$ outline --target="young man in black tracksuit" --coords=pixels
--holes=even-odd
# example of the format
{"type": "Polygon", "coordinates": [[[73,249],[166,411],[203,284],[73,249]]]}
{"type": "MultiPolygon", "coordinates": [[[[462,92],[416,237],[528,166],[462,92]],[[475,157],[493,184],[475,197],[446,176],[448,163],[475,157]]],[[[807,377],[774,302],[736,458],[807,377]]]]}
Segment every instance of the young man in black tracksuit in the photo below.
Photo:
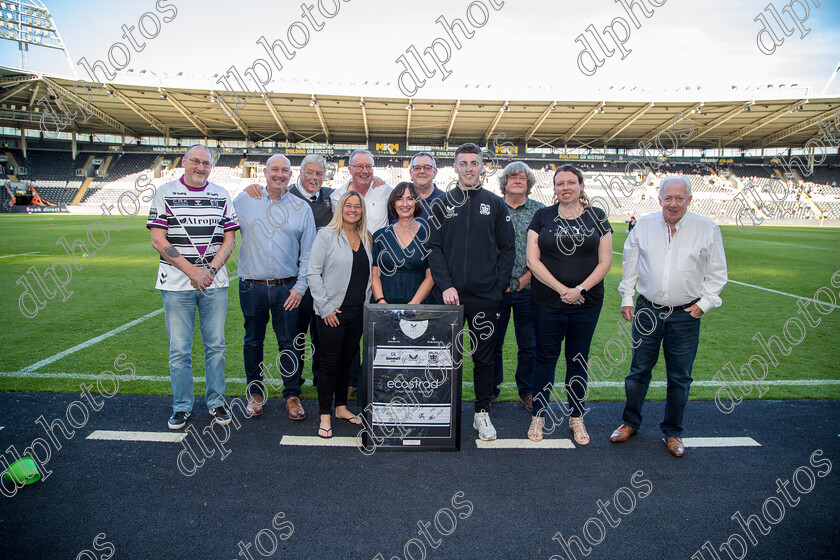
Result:
{"type": "Polygon", "coordinates": [[[481,187],[483,164],[480,147],[475,144],[463,144],[455,151],[455,168],[458,175],[458,187],[450,189],[442,199],[445,204],[430,211],[429,265],[436,284],[442,293],[443,303],[449,305],[463,305],[465,318],[469,324],[472,356],[474,365],[475,413],[474,425],[482,440],[494,440],[497,434],[489,418],[489,408],[493,387],[494,352],[498,312],[514,263],[515,243],[514,230],[506,207],[502,198],[481,187]]]}

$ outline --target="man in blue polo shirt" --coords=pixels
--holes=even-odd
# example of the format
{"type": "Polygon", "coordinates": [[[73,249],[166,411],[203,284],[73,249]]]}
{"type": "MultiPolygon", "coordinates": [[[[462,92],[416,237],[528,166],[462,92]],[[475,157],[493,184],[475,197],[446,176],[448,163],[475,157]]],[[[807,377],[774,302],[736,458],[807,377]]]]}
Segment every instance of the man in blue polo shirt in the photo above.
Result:
{"type": "Polygon", "coordinates": [[[310,252],[316,231],[312,210],[304,201],[288,192],[288,185],[292,174],[290,162],[284,155],[271,156],[266,164],[265,173],[267,183],[260,198],[253,198],[246,192],[241,193],[232,201],[239,217],[242,236],[238,270],[240,303],[245,321],[244,360],[249,395],[246,410],[252,417],[262,414],[264,396],[263,375],[270,377],[273,388],[282,379],[287,411],[291,420],[303,420],[306,416],[300,400],[301,363],[294,344],[300,302],[308,287],[306,276],[310,252]],[[280,354],[275,364],[263,364],[263,344],[270,315],[280,354]]]}

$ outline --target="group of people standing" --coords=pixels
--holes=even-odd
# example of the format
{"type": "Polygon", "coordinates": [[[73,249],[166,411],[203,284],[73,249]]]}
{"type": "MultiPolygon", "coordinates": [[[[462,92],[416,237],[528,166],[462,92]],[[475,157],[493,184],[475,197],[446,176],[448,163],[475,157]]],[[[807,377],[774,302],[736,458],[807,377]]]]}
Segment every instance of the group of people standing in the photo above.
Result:
{"type": "MultiPolygon", "coordinates": [[[[468,328],[474,332],[491,323],[494,332],[470,338],[475,396],[473,425],[482,441],[497,438],[489,413],[504,377],[502,349],[512,315],[517,347],[516,384],[522,405],[532,414],[527,437],[541,441],[557,363],[565,342],[565,410],[575,442],[585,446],[590,440],[584,422],[589,350],[604,299],[604,280],[612,264],[612,230],[605,212],[589,203],[581,171],[570,165],[559,166],[554,175],[555,204],[547,207],[529,196],[537,180],[524,162],[511,162],[498,177],[502,198],[483,188],[484,168],[480,146],[464,143],[454,152],[457,183],[444,192],[435,185],[436,163],[430,153],[415,154],[409,168],[412,181],[390,187],[375,178],[373,155],[358,149],[349,158],[350,183],[335,190],[323,186],[326,164],[321,156],[304,157],[298,182],[291,186],[291,164],[283,154],[270,157],[265,167],[266,186],[252,185],[231,201],[227,192],[208,180],[213,158],[206,146],[192,146],[183,157],[184,177],[158,187],[147,224],[160,257],[157,287],[163,295],[174,402],[169,428],[182,429],[192,410],[191,340],[196,309],[204,342],[207,383],[206,402],[217,423],[231,422],[224,400],[224,328],[228,280],[224,264],[234,250],[235,230],[240,228],[241,246],[238,262],[239,293],[245,328],[244,359],[249,394],[245,412],[252,417],[262,414],[265,382],[282,384],[287,411],[293,421],[307,417],[300,400],[303,340],[308,329],[314,352],[308,351],[319,399],[319,437],[332,438],[332,418],[361,423],[346,405],[359,383],[359,352],[365,303],[462,305],[468,328]],[[280,352],[274,364],[263,363],[263,343],[270,318],[280,352]]],[[[686,211],[691,198],[691,183],[684,177],[667,177],[659,187],[662,211],[640,219],[625,243],[621,314],[632,323],[633,359],[625,384],[628,397],[622,424],[610,439],[624,442],[640,427],[642,406],[660,347],[664,345],[668,385],[665,420],[661,425],[670,453],[682,456],[682,414],[686,404],[702,313],[721,304],[719,295],[726,281],[726,266],[719,229],[711,221],[686,211]]]]}

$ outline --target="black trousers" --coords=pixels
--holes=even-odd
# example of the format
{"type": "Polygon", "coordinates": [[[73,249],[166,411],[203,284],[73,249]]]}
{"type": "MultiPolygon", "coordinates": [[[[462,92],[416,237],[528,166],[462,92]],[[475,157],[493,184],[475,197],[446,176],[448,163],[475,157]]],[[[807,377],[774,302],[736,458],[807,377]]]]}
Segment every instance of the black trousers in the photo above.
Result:
{"type": "Polygon", "coordinates": [[[347,394],[349,382],[349,371],[352,358],[358,351],[363,331],[363,306],[344,306],[340,308],[341,313],[337,314],[340,323],[339,327],[329,327],[321,317],[317,318],[317,326],[320,338],[321,348],[321,361],[317,384],[320,414],[332,414],[333,399],[337,407],[347,404],[347,394]]]}
{"type": "Polygon", "coordinates": [[[475,397],[475,412],[489,411],[490,403],[494,387],[494,372],[495,350],[497,331],[499,304],[492,305],[470,304],[464,303],[464,314],[469,330],[469,351],[465,347],[463,351],[465,356],[471,354],[474,366],[473,372],[475,397]]]}
{"type": "MultiPolygon", "coordinates": [[[[298,318],[296,326],[296,337],[303,334],[305,339],[305,333],[309,330],[311,342],[314,348],[311,359],[312,363],[313,385],[317,385],[316,379],[319,375],[321,354],[320,356],[320,345],[319,334],[317,324],[320,320],[314,313],[311,292],[307,289],[301,300],[298,310],[298,318]]],[[[299,381],[302,387],[304,381],[302,373],[299,381]]],[[[301,358],[301,369],[303,366],[303,361],[301,358]]],[[[299,355],[304,353],[300,351],[299,355]]]]}

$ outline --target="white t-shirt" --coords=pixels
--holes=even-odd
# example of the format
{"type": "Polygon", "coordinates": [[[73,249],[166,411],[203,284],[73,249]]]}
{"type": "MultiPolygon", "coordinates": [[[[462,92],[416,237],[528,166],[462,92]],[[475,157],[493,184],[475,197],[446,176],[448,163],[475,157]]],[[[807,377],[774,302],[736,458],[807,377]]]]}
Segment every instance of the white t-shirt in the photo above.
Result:
{"type": "MultiPolygon", "coordinates": [[[[369,188],[367,192],[363,197],[365,201],[365,205],[366,223],[368,232],[373,233],[389,224],[388,213],[388,199],[393,188],[386,184],[376,188],[369,188]]],[[[341,197],[347,191],[348,184],[334,190],[331,195],[335,212],[339,212],[338,203],[341,197]]]]}

